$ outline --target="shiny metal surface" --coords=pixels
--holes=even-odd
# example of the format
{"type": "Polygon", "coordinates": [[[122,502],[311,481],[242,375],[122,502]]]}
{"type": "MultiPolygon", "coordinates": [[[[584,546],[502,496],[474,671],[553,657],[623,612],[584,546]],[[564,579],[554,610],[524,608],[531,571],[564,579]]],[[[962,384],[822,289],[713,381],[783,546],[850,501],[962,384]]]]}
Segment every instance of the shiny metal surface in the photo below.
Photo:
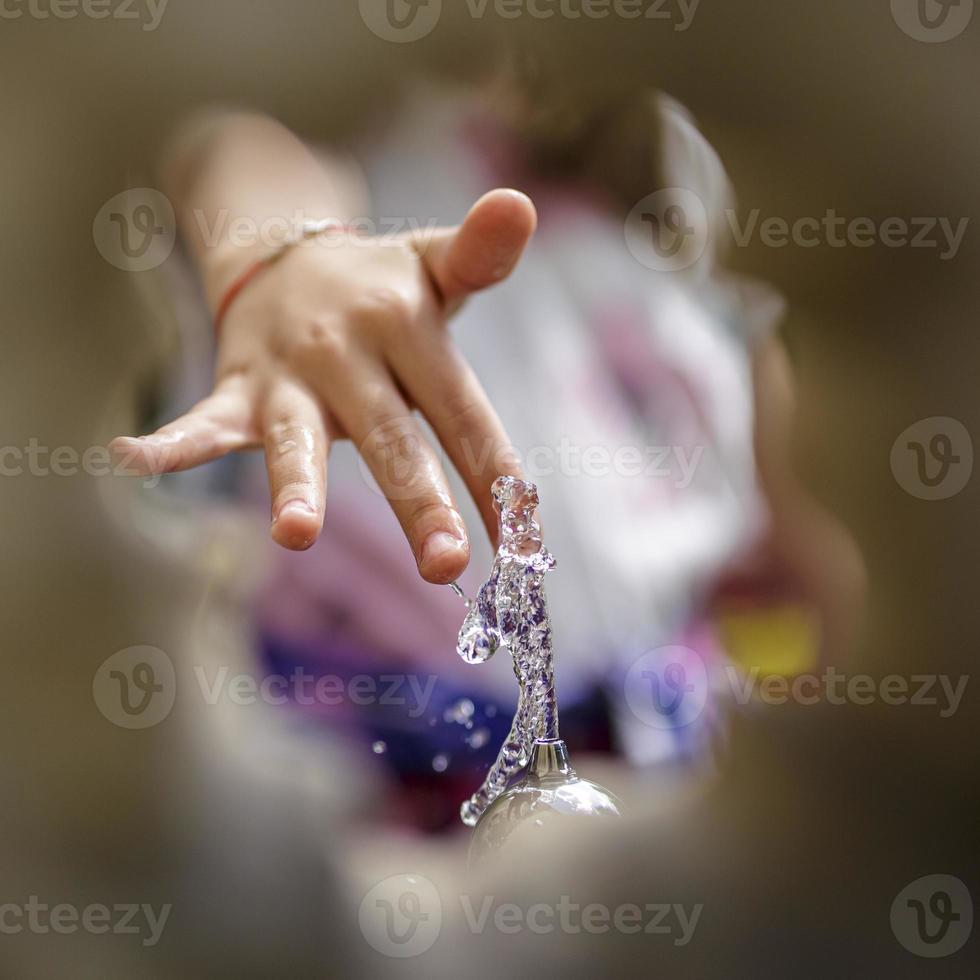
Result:
{"type": "Polygon", "coordinates": [[[621,815],[620,803],[614,795],[596,783],[580,778],[570,763],[567,747],[561,739],[535,741],[527,768],[521,777],[488,807],[474,829],[469,852],[470,863],[478,863],[493,855],[518,838],[524,843],[532,842],[536,836],[547,834],[557,821],[617,817],[621,815]]]}

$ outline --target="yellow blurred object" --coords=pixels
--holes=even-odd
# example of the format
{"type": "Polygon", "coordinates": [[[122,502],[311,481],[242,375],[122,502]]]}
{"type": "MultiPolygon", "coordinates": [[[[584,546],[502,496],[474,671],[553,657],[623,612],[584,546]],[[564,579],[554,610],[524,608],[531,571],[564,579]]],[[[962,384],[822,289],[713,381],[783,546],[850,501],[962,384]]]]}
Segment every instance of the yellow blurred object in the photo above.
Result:
{"type": "Polygon", "coordinates": [[[818,664],[819,644],[819,629],[815,618],[805,606],[796,603],[760,608],[723,607],[716,613],[718,630],[728,654],[737,665],[747,670],[757,668],[761,673],[791,676],[812,670],[818,664]]]}

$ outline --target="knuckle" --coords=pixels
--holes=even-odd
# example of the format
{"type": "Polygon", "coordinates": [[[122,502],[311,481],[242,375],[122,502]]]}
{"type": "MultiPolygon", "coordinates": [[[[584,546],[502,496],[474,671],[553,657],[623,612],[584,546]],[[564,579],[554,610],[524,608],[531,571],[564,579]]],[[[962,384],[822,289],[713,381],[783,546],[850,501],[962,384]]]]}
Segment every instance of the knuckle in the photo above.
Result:
{"type": "Polygon", "coordinates": [[[351,323],[360,329],[377,331],[382,330],[398,330],[406,328],[411,320],[413,313],[411,302],[401,293],[391,288],[372,288],[364,291],[351,302],[347,312],[351,323]]]}
{"type": "Polygon", "coordinates": [[[468,430],[481,419],[481,408],[479,404],[467,395],[461,392],[448,391],[444,396],[443,405],[447,422],[454,431],[468,430]]]}
{"type": "Polygon", "coordinates": [[[288,422],[275,422],[269,427],[267,439],[270,449],[275,454],[277,459],[299,455],[302,444],[302,433],[294,423],[288,422]]]}
{"type": "Polygon", "coordinates": [[[368,431],[363,443],[365,448],[384,452],[388,454],[395,453],[402,455],[417,455],[421,447],[421,437],[416,420],[411,414],[395,415],[381,411],[368,413],[367,420],[368,431]]]}
{"type": "Polygon", "coordinates": [[[289,479],[295,476],[301,476],[308,482],[309,474],[315,470],[318,451],[322,451],[322,439],[309,425],[305,425],[293,418],[281,414],[274,416],[266,425],[265,436],[267,463],[271,472],[280,480],[289,479]]]}
{"type": "Polygon", "coordinates": [[[255,380],[256,368],[254,360],[246,353],[236,352],[225,354],[222,350],[219,354],[217,370],[217,381],[214,395],[224,395],[238,393],[248,393],[255,380]]]}
{"type": "Polygon", "coordinates": [[[276,415],[270,422],[267,429],[268,441],[282,452],[298,449],[304,432],[304,427],[290,417],[283,415],[276,415]]]}
{"type": "Polygon", "coordinates": [[[410,501],[406,518],[406,523],[411,533],[423,534],[429,528],[434,525],[444,525],[451,522],[447,520],[450,508],[446,502],[439,496],[430,492],[421,492],[416,498],[410,501]]]}
{"type": "Polygon", "coordinates": [[[409,501],[418,499],[429,487],[432,469],[431,452],[424,438],[411,417],[403,418],[392,417],[374,427],[362,443],[361,452],[370,462],[380,489],[391,500],[409,501]]]}
{"type": "Polygon", "coordinates": [[[311,319],[292,334],[284,345],[284,355],[287,362],[291,367],[322,366],[339,361],[346,355],[348,346],[338,318],[331,316],[319,316],[311,319]]]}
{"type": "Polygon", "coordinates": [[[498,466],[499,447],[487,428],[483,405],[462,393],[449,394],[444,398],[445,423],[448,436],[455,440],[463,451],[474,476],[482,467],[477,461],[487,460],[489,465],[498,466]]]}

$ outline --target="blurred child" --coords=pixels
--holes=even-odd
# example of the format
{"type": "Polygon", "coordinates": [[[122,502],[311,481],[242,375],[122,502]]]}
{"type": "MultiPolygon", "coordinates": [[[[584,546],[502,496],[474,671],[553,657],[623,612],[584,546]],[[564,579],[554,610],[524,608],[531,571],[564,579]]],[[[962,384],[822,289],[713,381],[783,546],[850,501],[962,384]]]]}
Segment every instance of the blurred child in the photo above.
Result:
{"type": "Polygon", "coordinates": [[[263,448],[271,498],[271,535],[286,551],[275,558],[254,605],[265,665],[279,676],[301,672],[339,679],[340,696],[296,695],[296,708],[349,741],[352,757],[392,775],[388,813],[429,829],[449,824],[494,754],[509,721],[515,686],[506,663],[467,667],[452,652],[464,608],[445,585],[457,579],[472,595],[488,570],[495,524],[488,487],[499,473],[523,474],[538,484],[546,543],[559,561],[550,585],[563,735],[573,747],[620,753],[639,766],[710,759],[730,693],[729,653],[757,659],[770,649],[785,669],[799,669],[849,634],[862,571],[847,534],[796,485],[789,466],[791,379],[775,330],[783,305],[768,289],[725,273],[719,261],[729,189],[720,161],[682,108],[659,94],[563,101],[532,72],[519,71],[476,98],[418,87],[383,133],[370,134],[353,163],[334,150],[318,155],[276,121],[244,112],[216,113],[191,121],[178,136],[165,169],[169,191],[217,328],[214,391],[186,414],[148,436],[113,443],[144,473],[190,469],[242,449],[263,448]],[[234,229],[241,216],[260,226],[286,218],[294,225],[276,241],[242,241],[234,229]],[[704,205],[703,214],[668,212],[651,194],[682,187],[704,205]],[[333,222],[313,234],[292,218],[333,222]]]}

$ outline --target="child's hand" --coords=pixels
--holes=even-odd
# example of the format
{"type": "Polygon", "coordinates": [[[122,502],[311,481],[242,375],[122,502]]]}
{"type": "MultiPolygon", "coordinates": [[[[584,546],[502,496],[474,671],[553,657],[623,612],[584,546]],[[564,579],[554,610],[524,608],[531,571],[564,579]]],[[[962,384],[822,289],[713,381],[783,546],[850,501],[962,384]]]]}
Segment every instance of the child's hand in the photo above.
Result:
{"type": "Polygon", "coordinates": [[[297,246],[251,281],[230,307],[219,337],[217,380],[213,393],[180,418],[147,437],[115,439],[111,447],[142,475],[188,469],[238,449],[264,445],[271,490],[273,539],[287,548],[306,549],[318,538],[325,512],[327,455],[331,441],[351,437],[389,501],[409,541],[423,577],[432,582],[449,582],[465,569],[469,554],[467,535],[436,454],[410,411],[417,407],[432,426],[477,503],[493,538],[496,521],[490,501],[490,484],[501,471],[519,475],[504,429],[472,370],[453,345],[445,318],[468,294],[498,282],[512,272],[537,220],[530,199],[514,191],[496,190],[479,199],[458,229],[414,234],[382,241],[363,238],[297,246]]]}

